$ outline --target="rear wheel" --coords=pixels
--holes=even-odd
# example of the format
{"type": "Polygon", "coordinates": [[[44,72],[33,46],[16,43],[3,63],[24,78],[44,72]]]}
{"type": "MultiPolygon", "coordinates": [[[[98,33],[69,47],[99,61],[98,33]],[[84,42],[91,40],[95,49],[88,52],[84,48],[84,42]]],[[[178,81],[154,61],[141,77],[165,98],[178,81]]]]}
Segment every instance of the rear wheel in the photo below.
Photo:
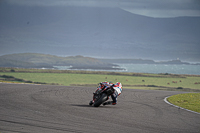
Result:
{"type": "Polygon", "coordinates": [[[107,96],[104,92],[101,97],[96,101],[94,103],[94,107],[98,107],[104,102],[107,100],[107,96]]]}

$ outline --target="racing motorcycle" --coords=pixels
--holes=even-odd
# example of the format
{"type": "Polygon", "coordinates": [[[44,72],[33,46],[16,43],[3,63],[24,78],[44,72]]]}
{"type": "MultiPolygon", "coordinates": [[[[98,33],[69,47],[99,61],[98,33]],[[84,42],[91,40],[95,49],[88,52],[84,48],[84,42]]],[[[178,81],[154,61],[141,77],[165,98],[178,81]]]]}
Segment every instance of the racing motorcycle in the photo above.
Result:
{"type": "Polygon", "coordinates": [[[100,89],[98,90],[94,93],[93,94],[93,99],[94,103],[92,103],[90,101],[89,105],[93,105],[92,104],[95,106],[93,107],[98,107],[110,98],[108,97],[112,95],[114,91],[113,87],[109,87],[109,88],[100,89]]]}

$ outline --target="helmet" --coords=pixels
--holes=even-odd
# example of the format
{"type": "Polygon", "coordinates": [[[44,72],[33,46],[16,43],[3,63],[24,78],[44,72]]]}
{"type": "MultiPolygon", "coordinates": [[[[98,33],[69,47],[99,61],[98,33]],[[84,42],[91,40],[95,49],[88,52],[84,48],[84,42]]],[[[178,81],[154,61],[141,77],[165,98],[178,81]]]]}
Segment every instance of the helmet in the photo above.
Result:
{"type": "Polygon", "coordinates": [[[122,88],[122,84],[119,82],[117,82],[114,86],[114,87],[118,87],[122,88]]]}

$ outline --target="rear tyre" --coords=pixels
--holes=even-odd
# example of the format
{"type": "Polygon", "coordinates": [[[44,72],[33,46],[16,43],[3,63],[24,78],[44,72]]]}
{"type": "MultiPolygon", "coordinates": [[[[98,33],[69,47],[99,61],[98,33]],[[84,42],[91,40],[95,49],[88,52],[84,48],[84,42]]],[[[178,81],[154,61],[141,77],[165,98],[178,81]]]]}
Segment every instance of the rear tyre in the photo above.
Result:
{"type": "Polygon", "coordinates": [[[104,92],[101,97],[102,98],[100,98],[96,101],[94,103],[94,107],[98,107],[104,102],[107,100],[107,96],[104,92]]]}

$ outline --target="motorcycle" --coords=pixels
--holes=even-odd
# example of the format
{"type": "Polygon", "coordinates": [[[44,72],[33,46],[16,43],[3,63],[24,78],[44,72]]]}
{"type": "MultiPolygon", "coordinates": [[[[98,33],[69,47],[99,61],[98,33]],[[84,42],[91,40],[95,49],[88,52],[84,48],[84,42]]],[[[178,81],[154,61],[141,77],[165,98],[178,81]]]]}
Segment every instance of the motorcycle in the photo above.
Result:
{"type": "Polygon", "coordinates": [[[93,92],[94,96],[93,94],[93,99],[94,103],[92,103],[90,101],[89,105],[93,105],[92,104],[95,106],[93,107],[98,107],[110,98],[108,97],[112,95],[114,91],[113,87],[110,87],[108,88],[101,89],[97,90],[94,94],[93,92]]]}

